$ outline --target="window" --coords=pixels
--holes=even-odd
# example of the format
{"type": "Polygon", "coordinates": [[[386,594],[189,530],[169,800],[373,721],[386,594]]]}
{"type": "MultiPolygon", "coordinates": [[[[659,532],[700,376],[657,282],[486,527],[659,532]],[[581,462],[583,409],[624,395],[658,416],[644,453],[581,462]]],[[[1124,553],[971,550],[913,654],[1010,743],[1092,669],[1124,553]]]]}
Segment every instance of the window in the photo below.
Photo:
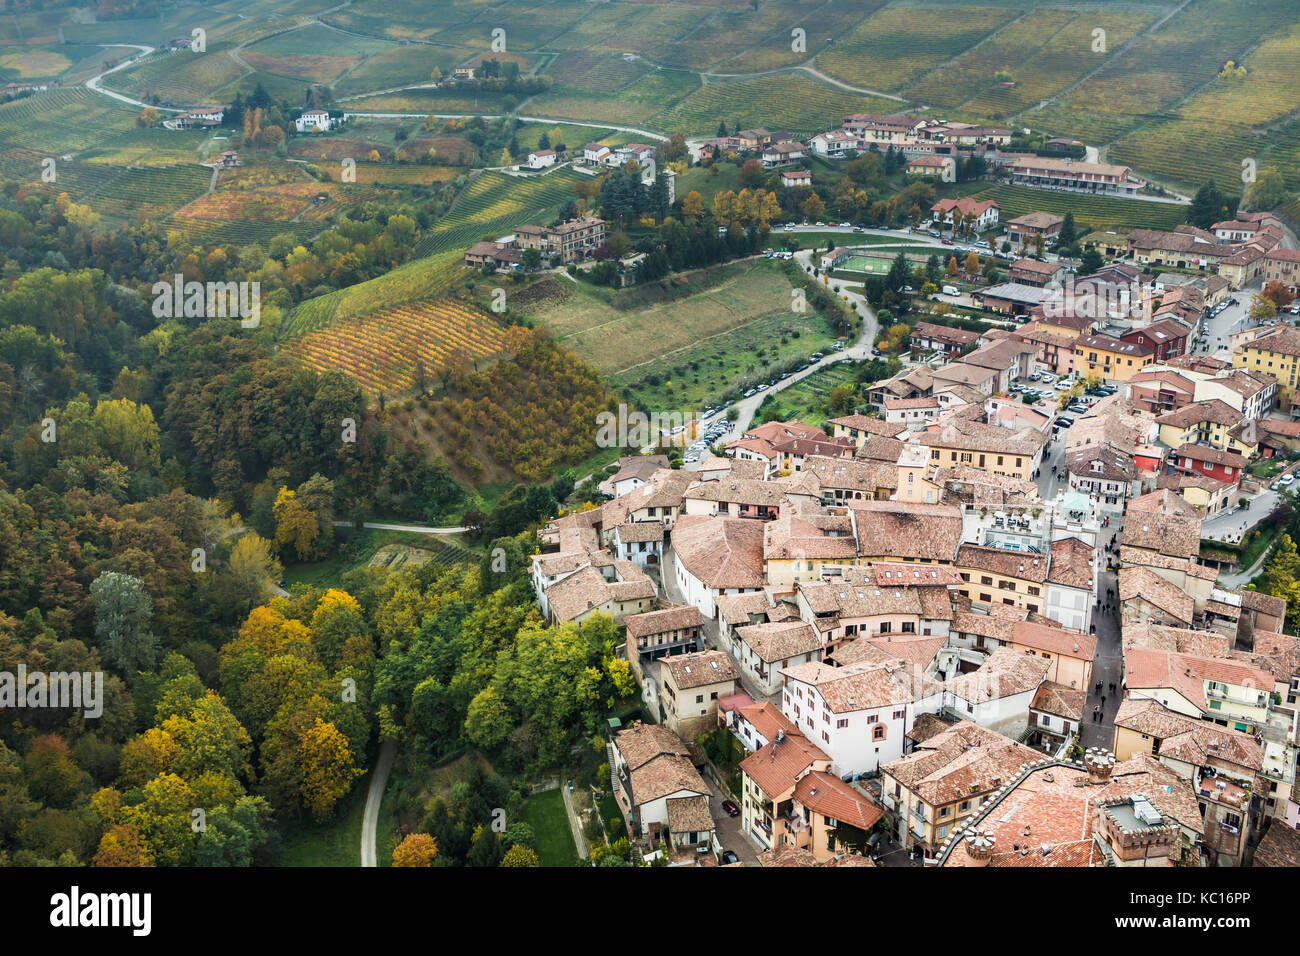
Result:
{"type": "Polygon", "coordinates": [[[867,716],[867,724],[869,725],[874,724],[878,722],[878,715],[872,714],[867,716]]]}
{"type": "Polygon", "coordinates": [[[701,695],[697,695],[696,702],[697,703],[702,703],[704,699],[702,693],[701,695]]]}
{"type": "Polygon", "coordinates": [[[880,633],[885,634],[891,632],[892,626],[891,622],[886,621],[881,623],[880,628],[880,633]]]}
{"type": "Polygon", "coordinates": [[[993,583],[991,576],[981,576],[980,583],[984,585],[990,585],[993,583]]]}
{"type": "Polygon", "coordinates": [[[847,728],[849,722],[847,718],[838,719],[836,725],[838,729],[843,729],[847,728]]]}
{"type": "Polygon", "coordinates": [[[987,603],[991,602],[991,595],[986,593],[981,593],[979,598],[981,602],[987,603]]]}
{"type": "Polygon", "coordinates": [[[878,724],[873,728],[872,737],[873,741],[880,741],[885,739],[886,733],[886,726],[878,724]]]}
{"type": "Polygon", "coordinates": [[[968,800],[962,802],[959,807],[959,812],[964,812],[970,809],[970,801],[968,800]]]}

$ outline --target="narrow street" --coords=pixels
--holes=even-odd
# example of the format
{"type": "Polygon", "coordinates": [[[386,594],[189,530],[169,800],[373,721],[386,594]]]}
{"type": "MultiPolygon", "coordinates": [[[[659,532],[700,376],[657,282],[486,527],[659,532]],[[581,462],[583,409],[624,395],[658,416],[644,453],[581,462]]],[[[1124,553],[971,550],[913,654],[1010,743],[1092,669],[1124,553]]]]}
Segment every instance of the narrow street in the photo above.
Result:
{"type": "Polygon", "coordinates": [[[1099,541],[1103,549],[1098,599],[1100,607],[1094,611],[1093,621],[1096,629],[1097,647],[1093,665],[1092,681],[1085,704],[1080,742],[1083,747],[1100,747],[1111,749],[1114,743],[1114,720],[1122,693],[1123,654],[1118,597],[1117,573],[1106,570],[1107,560],[1106,545],[1117,542],[1122,530],[1122,519],[1113,520],[1110,527],[1102,530],[1099,541]],[[1093,720],[1094,706],[1101,706],[1101,721],[1093,720]]]}

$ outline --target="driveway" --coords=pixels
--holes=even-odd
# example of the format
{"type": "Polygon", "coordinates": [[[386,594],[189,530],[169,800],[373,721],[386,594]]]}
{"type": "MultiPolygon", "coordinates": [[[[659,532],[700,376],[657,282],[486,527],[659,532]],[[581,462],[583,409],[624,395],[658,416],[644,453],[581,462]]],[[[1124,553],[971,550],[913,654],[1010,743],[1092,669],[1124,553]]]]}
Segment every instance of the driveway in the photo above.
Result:
{"type": "Polygon", "coordinates": [[[736,853],[740,861],[747,866],[757,866],[757,847],[745,833],[742,826],[742,816],[731,817],[721,807],[724,797],[712,780],[707,780],[710,789],[709,810],[715,824],[716,837],[719,845],[723,850],[730,850],[736,853]]]}

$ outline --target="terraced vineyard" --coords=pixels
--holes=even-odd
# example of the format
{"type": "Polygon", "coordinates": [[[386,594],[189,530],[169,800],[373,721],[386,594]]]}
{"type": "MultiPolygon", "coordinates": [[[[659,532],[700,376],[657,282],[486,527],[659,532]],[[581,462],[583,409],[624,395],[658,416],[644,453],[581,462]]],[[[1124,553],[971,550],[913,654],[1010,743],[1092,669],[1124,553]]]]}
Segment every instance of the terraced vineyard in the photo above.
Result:
{"type": "Polygon", "coordinates": [[[64,162],[57,165],[57,182],[49,188],[68,193],[75,202],[88,204],[97,213],[121,221],[162,218],[204,194],[210,182],[211,170],[196,164],[134,168],[96,163],[64,162]]]}
{"type": "Polygon", "coordinates": [[[825,72],[845,82],[891,91],[900,90],[946,60],[970,49],[975,43],[1014,20],[1018,11],[970,6],[956,11],[932,14],[910,7],[889,7],[878,12],[819,56],[818,65],[825,72]]]}
{"type": "Polygon", "coordinates": [[[378,311],[341,322],[295,339],[285,348],[304,365],[317,371],[340,370],[351,376],[372,396],[382,391],[391,396],[414,387],[419,363],[429,373],[457,364],[485,358],[497,353],[504,343],[504,328],[486,314],[457,300],[442,300],[378,311]]]}
{"type": "Polygon", "coordinates": [[[322,226],[316,222],[246,221],[227,221],[207,219],[190,219],[172,216],[163,224],[170,238],[173,234],[197,245],[218,244],[246,245],[253,242],[264,244],[279,235],[289,235],[303,242],[322,230],[322,226]]]}
{"type": "Polygon", "coordinates": [[[48,155],[75,152],[99,145],[126,131],[133,129],[138,110],[110,100],[82,87],[60,88],[0,105],[0,128],[6,148],[23,147],[48,155]]]}
{"type": "Polygon", "coordinates": [[[703,87],[681,103],[655,116],[650,124],[655,128],[692,135],[712,135],[721,119],[730,126],[736,125],[786,129],[804,136],[839,126],[844,116],[856,112],[893,112],[903,105],[896,101],[850,93],[800,76],[786,74],[733,82],[714,82],[703,87]]]}
{"type": "Polygon", "coordinates": [[[586,181],[587,177],[566,168],[540,176],[526,178],[493,171],[483,172],[461,193],[447,215],[416,246],[416,255],[424,255],[456,248],[463,250],[485,234],[504,231],[526,222],[542,220],[555,215],[561,205],[573,196],[572,188],[575,183],[586,181]]]}
{"type": "Polygon", "coordinates": [[[158,52],[151,55],[130,68],[113,74],[104,80],[105,87],[148,102],[154,102],[153,98],[179,105],[193,105],[211,101],[216,91],[249,72],[224,49],[210,49],[202,54],[185,51],[158,52]]]}
{"type": "Polygon", "coordinates": [[[425,300],[444,298],[470,271],[463,265],[463,251],[453,251],[445,254],[418,259],[371,280],[302,302],[294,310],[279,331],[280,339],[286,339],[328,326],[332,322],[357,317],[378,309],[391,308],[425,300]]]}

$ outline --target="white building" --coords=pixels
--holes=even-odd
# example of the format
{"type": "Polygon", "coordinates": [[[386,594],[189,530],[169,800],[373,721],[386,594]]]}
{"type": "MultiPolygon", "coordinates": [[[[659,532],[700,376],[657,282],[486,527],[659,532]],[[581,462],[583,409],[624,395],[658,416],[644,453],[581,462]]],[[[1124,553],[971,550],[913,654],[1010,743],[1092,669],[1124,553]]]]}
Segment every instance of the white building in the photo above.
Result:
{"type": "Polygon", "coordinates": [[[304,111],[295,122],[296,128],[299,133],[327,131],[332,128],[333,123],[327,111],[319,109],[310,109],[304,111]]]}
{"type": "Polygon", "coordinates": [[[555,164],[557,159],[555,151],[550,149],[541,149],[529,153],[528,158],[528,164],[531,169],[540,169],[549,167],[555,164]]]}

